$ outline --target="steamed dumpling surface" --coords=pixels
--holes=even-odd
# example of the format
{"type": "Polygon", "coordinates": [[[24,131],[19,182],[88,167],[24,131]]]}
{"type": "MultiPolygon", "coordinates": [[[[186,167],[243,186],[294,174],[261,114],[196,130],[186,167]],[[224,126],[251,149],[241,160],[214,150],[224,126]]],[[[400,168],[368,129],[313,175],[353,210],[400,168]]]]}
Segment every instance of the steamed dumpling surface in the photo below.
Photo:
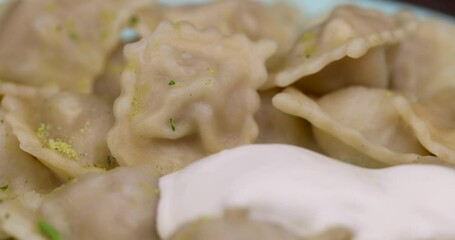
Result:
{"type": "Polygon", "coordinates": [[[375,10],[364,9],[348,5],[335,8],[331,13],[328,19],[303,33],[279,68],[275,69],[269,80],[270,83],[282,87],[288,86],[294,83],[302,90],[316,94],[323,94],[349,85],[359,85],[371,87],[386,88],[388,84],[389,66],[392,62],[390,54],[392,47],[401,41],[417,25],[413,14],[402,12],[393,16],[389,16],[375,10]]]}
{"type": "Polygon", "coordinates": [[[252,143],[258,136],[258,128],[253,116],[259,107],[259,96],[256,91],[265,81],[267,77],[265,62],[275,49],[275,44],[269,41],[252,42],[242,35],[234,35],[226,38],[215,30],[199,31],[187,23],[173,23],[163,22],[152,35],[138,42],[127,46],[125,52],[128,66],[122,77],[121,87],[122,91],[114,106],[115,124],[108,137],[109,147],[120,165],[133,165],[141,163],[155,164],[161,173],[168,173],[183,167],[189,163],[211,153],[235,146],[252,143]]]}
{"type": "Polygon", "coordinates": [[[65,90],[84,93],[90,93],[93,88],[93,83],[96,76],[101,73],[106,58],[116,46],[121,28],[126,24],[128,20],[139,8],[151,5],[154,1],[142,0],[99,0],[95,1],[87,0],[21,0],[12,10],[0,28],[0,78],[4,81],[40,86],[56,85],[65,90]]]}

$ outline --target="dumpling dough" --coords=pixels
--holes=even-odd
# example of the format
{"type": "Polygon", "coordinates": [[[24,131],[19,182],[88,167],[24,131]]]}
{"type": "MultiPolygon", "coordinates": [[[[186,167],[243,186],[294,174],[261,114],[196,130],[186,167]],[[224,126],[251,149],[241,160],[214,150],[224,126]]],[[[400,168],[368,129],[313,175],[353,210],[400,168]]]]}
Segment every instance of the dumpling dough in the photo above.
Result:
{"type": "Polygon", "coordinates": [[[326,95],[316,101],[304,95],[297,90],[290,88],[279,94],[273,100],[274,106],[286,113],[302,117],[312,123],[316,139],[323,150],[329,155],[335,158],[362,166],[371,167],[381,167],[398,164],[425,161],[440,162],[436,158],[429,156],[428,152],[418,141],[411,129],[403,120],[393,105],[394,94],[390,91],[379,89],[371,89],[363,87],[349,87],[326,95]]]}
{"type": "Polygon", "coordinates": [[[455,88],[449,88],[439,91],[438,93],[431,97],[424,98],[419,101],[415,101],[409,100],[404,97],[397,98],[394,102],[399,112],[403,118],[412,128],[419,141],[431,152],[448,163],[455,164],[455,107],[453,103],[455,102],[455,88]]]}
{"type": "Polygon", "coordinates": [[[403,11],[393,16],[388,16],[378,11],[363,9],[354,6],[346,5],[334,9],[327,20],[303,33],[284,62],[269,79],[270,84],[277,85],[283,87],[296,83],[299,88],[305,91],[320,95],[346,86],[355,85],[383,88],[388,87],[389,66],[393,61],[391,53],[392,47],[401,41],[416,25],[416,20],[414,16],[403,11]]]}
{"type": "MultiPolygon", "coordinates": [[[[38,207],[41,201],[43,195],[48,193],[60,185],[60,181],[54,175],[52,171],[47,168],[32,156],[23,151],[19,147],[19,143],[11,128],[4,120],[4,111],[0,109],[0,209],[0,240],[9,236],[14,236],[19,237],[15,233],[20,232],[22,239],[32,239],[24,236],[28,236],[22,225],[22,209],[34,209],[38,207]]],[[[28,211],[24,210],[26,216],[28,211]]]]}
{"type": "Polygon", "coordinates": [[[242,35],[226,37],[214,30],[199,32],[192,25],[185,23],[173,23],[163,22],[152,35],[136,43],[127,45],[125,51],[128,66],[122,76],[121,88],[122,92],[114,107],[115,123],[108,137],[109,147],[120,165],[133,165],[141,163],[152,163],[164,174],[174,171],[203,156],[228,148],[254,142],[258,134],[258,128],[253,116],[259,107],[259,97],[256,91],[266,80],[267,74],[264,62],[275,51],[275,43],[268,41],[252,42],[242,35]]]}
{"type": "Polygon", "coordinates": [[[395,64],[393,66],[391,88],[401,92],[412,99],[428,98],[442,90],[455,87],[455,72],[454,68],[455,64],[455,24],[431,19],[420,22],[416,31],[403,41],[398,50],[395,64]]]}
{"type": "Polygon", "coordinates": [[[223,218],[215,219],[203,218],[187,224],[179,229],[170,240],[211,240],[215,239],[220,240],[296,240],[350,240],[352,236],[351,232],[346,229],[340,228],[334,228],[320,234],[310,237],[301,238],[284,229],[277,225],[267,222],[253,220],[248,218],[246,210],[236,209],[228,209],[225,213],[223,218]]]}
{"type": "Polygon", "coordinates": [[[152,4],[154,1],[144,0],[99,0],[95,1],[87,0],[21,0],[4,21],[4,26],[0,28],[0,80],[26,84],[35,86],[56,85],[65,90],[87,93],[92,91],[94,78],[101,73],[105,59],[116,46],[121,28],[138,8],[152,4]]]}
{"type": "Polygon", "coordinates": [[[113,122],[113,117],[110,105],[95,96],[56,91],[52,89],[35,89],[35,91],[19,96],[9,95],[5,96],[2,103],[7,112],[6,120],[12,127],[14,134],[18,137],[21,149],[38,158],[41,162],[52,170],[64,181],[77,177],[88,171],[98,171],[115,166],[115,162],[107,147],[106,136],[113,122]]]}
{"type": "Polygon", "coordinates": [[[255,143],[277,143],[290,144],[304,147],[309,149],[321,151],[320,150],[315,141],[309,122],[303,119],[283,112],[279,110],[272,105],[272,98],[282,90],[280,89],[274,89],[263,92],[260,92],[261,102],[259,110],[255,116],[256,121],[259,127],[259,135],[255,143]]]}
{"type": "Polygon", "coordinates": [[[293,6],[287,5],[284,1],[279,1],[269,5],[262,4],[256,1],[246,0],[221,0],[210,3],[201,5],[187,5],[176,7],[171,7],[164,10],[163,18],[172,22],[185,21],[191,22],[198,29],[216,28],[222,33],[226,35],[231,35],[237,33],[243,33],[253,41],[257,41],[263,39],[271,39],[277,43],[277,50],[273,57],[268,60],[267,65],[271,67],[279,64],[290,49],[297,38],[302,26],[302,18],[299,12],[293,6]]]}
{"type": "Polygon", "coordinates": [[[158,182],[159,175],[153,166],[144,166],[126,167],[117,168],[106,173],[89,173],[57,190],[46,197],[38,211],[38,216],[56,228],[60,233],[62,239],[69,240],[89,240],[96,239],[123,240],[127,239],[142,240],[157,240],[155,227],[156,209],[159,197],[158,182]]]}

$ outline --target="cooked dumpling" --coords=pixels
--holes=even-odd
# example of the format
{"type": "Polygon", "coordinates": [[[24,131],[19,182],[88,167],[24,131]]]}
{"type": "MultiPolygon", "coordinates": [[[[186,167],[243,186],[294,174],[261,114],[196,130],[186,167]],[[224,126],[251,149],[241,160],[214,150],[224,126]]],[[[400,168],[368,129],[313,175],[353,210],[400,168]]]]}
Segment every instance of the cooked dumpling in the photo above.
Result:
{"type": "Polygon", "coordinates": [[[248,37],[254,41],[265,39],[269,39],[274,40],[277,44],[277,50],[273,57],[267,61],[269,67],[279,64],[292,46],[298,35],[302,26],[302,20],[299,12],[291,6],[283,2],[277,2],[267,6],[255,1],[247,0],[221,0],[210,3],[201,5],[189,5],[169,8],[164,11],[163,18],[172,22],[183,21],[191,22],[197,29],[217,28],[222,34],[229,35],[236,33],[244,33],[248,37]]]}
{"type": "Polygon", "coordinates": [[[11,240],[9,239],[28,240],[49,240],[40,233],[36,223],[38,219],[35,213],[32,208],[28,207],[21,203],[17,201],[9,201],[0,205],[0,239],[11,240]]]}
{"type": "Polygon", "coordinates": [[[12,132],[11,128],[4,120],[4,111],[0,109],[0,239],[6,239],[10,236],[20,237],[13,232],[19,232],[21,239],[34,239],[29,238],[22,219],[27,217],[27,210],[24,217],[22,214],[22,209],[35,209],[40,203],[43,195],[48,193],[60,185],[60,182],[52,172],[32,156],[20,149],[18,140],[12,132]]]}
{"type": "Polygon", "coordinates": [[[107,132],[111,127],[113,120],[111,107],[105,102],[94,96],[63,92],[47,91],[36,89],[35,94],[21,97],[10,95],[4,96],[3,105],[7,111],[6,121],[11,125],[14,133],[18,137],[21,149],[36,157],[45,165],[55,172],[62,180],[67,181],[90,170],[100,171],[105,168],[113,167],[115,163],[107,147],[106,138],[107,132]]]}
{"type": "Polygon", "coordinates": [[[408,13],[401,12],[392,17],[374,10],[368,10],[348,5],[339,7],[334,10],[326,21],[308,30],[301,36],[282,65],[270,79],[271,83],[282,87],[296,83],[298,87],[307,92],[311,92],[315,94],[323,94],[350,85],[360,85],[372,87],[384,88],[388,86],[388,68],[391,63],[389,51],[393,50],[392,46],[402,40],[410,30],[414,28],[416,24],[414,16],[408,13]]]}
{"type": "Polygon", "coordinates": [[[0,203],[11,200],[17,200],[31,207],[36,207],[42,194],[47,194],[55,188],[59,186],[60,182],[52,172],[32,156],[19,148],[19,143],[16,136],[13,133],[10,126],[4,121],[4,114],[3,110],[0,110],[0,203]]]}
{"type": "Polygon", "coordinates": [[[138,8],[149,5],[154,1],[146,0],[121,0],[117,1],[103,0],[92,1],[88,0],[77,1],[69,0],[24,0],[19,2],[8,16],[0,30],[0,79],[12,82],[29,84],[34,86],[57,85],[66,90],[88,93],[92,91],[94,78],[101,73],[105,59],[116,46],[121,28],[138,8]]]}
{"type": "Polygon", "coordinates": [[[397,53],[396,62],[393,69],[391,87],[396,90],[402,92],[409,97],[416,99],[429,97],[444,89],[455,86],[455,73],[454,69],[455,61],[455,24],[434,20],[427,20],[421,22],[416,30],[401,44],[397,53]]]}
{"type": "Polygon", "coordinates": [[[157,239],[155,226],[156,210],[159,197],[158,181],[159,175],[153,166],[136,166],[127,168],[117,168],[106,173],[89,173],[46,196],[38,212],[39,217],[43,219],[58,230],[62,239],[68,240],[99,239],[122,240],[126,239],[143,240],[152,240],[157,239]]]}
{"type": "Polygon", "coordinates": [[[120,165],[133,165],[141,163],[154,163],[162,173],[169,173],[203,156],[231,147],[254,142],[258,134],[258,128],[253,116],[259,107],[259,97],[256,91],[266,80],[267,74],[264,62],[274,52],[275,46],[271,41],[252,42],[242,35],[225,37],[213,30],[200,32],[188,23],[173,23],[163,22],[152,35],[136,43],[127,45],[125,50],[128,66],[122,77],[121,87],[122,91],[114,106],[115,124],[108,137],[109,147],[120,165]]]}
{"type": "Polygon", "coordinates": [[[412,128],[419,141],[431,152],[443,160],[455,165],[455,105],[453,104],[455,101],[455,88],[449,88],[439,92],[432,97],[428,97],[416,102],[410,101],[403,97],[397,98],[394,102],[402,117],[412,128]]]}
{"type": "Polygon", "coordinates": [[[259,110],[255,116],[256,121],[259,127],[259,135],[255,143],[277,143],[290,144],[300,146],[314,150],[319,150],[319,149],[311,131],[311,125],[306,120],[283,112],[275,108],[272,104],[272,98],[281,91],[279,89],[274,89],[263,92],[260,92],[261,102],[259,110]]]}
{"type": "Polygon", "coordinates": [[[313,123],[315,136],[320,146],[329,156],[361,166],[372,167],[382,167],[395,164],[428,161],[438,162],[436,158],[426,155],[430,155],[420,144],[410,128],[401,118],[398,112],[393,106],[394,94],[390,91],[378,89],[370,89],[362,87],[350,87],[329,94],[315,101],[294,89],[290,88],[279,94],[273,100],[274,106],[287,113],[302,117],[313,123]]]}
{"type": "Polygon", "coordinates": [[[283,240],[298,240],[298,237],[279,226],[266,222],[262,222],[248,219],[248,216],[244,214],[239,210],[228,210],[224,217],[219,219],[201,219],[185,225],[178,230],[170,239],[173,240],[211,240],[215,239],[220,240],[274,240],[278,239],[283,240]]]}
{"type": "Polygon", "coordinates": [[[243,210],[234,209],[226,211],[223,218],[217,219],[201,219],[187,224],[179,229],[170,239],[173,240],[211,240],[215,239],[220,240],[295,240],[350,240],[352,235],[348,230],[340,228],[334,228],[327,231],[316,236],[303,238],[299,237],[279,226],[272,223],[253,220],[248,218],[247,212],[243,210]]]}

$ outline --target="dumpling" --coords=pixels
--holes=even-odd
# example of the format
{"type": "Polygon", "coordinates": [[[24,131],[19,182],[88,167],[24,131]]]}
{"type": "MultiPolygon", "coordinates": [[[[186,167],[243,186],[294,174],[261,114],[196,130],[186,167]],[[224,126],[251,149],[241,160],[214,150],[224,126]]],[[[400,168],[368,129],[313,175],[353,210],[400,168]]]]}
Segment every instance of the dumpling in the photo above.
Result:
{"type": "Polygon", "coordinates": [[[108,136],[109,147],[120,165],[133,165],[141,163],[154,163],[162,174],[172,172],[201,157],[228,148],[254,142],[258,134],[258,128],[253,116],[259,107],[259,97],[256,91],[266,80],[267,74],[264,62],[275,51],[275,43],[268,41],[252,42],[242,35],[235,35],[231,37],[225,37],[213,30],[200,32],[188,23],[173,23],[163,22],[152,35],[136,43],[127,45],[125,51],[128,66],[122,76],[121,95],[116,101],[114,107],[115,123],[108,136]]]}
{"type": "Polygon", "coordinates": [[[244,213],[243,210],[231,209],[226,211],[223,218],[217,219],[201,219],[187,224],[179,229],[170,239],[173,240],[211,240],[215,239],[220,240],[295,240],[351,240],[352,234],[348,230],[341,228],[334,228],[327,231],[316,236],[301,238],[275,224],[248,219],[247,212],[244,213]]]}
{"type": "Polygon", "coordinates": [[[61,239],[70,240],[99,239],[122,240],[126,239],[143,240],[157,240],[155,225],[156,209],[159,197],[158,179],[159,175],[153,166],[141,166],[127,168],[122,167],[103,173],[89,173],[46,196],[38,212],[38,216],[59,231],[61,239]]]}
{"type": "Polygon", "coordinates": [[[455,86],[455,71],[453,70],[455,63],[455,24],[430,19],[420,22],[417,29],[400,45],[398,50],[395,64],[393,66],[391,88],[401,92],[413,99],[426,98],[438,93],[440,91],[455,86]]]}
{"type": "Polygon", "coordinates": [[[103,0],[92,1],[54,0],[22,0],[17,4],[0,29],[0,80],[38,86],[56,85],[65,90],[87,93],[92,91],[94,78],[101,73],[105,59],[116,46],[121,28],[138,8],[152,4],[153,1],[145,0],[121,0],[117,1],[103,0]]]}
{"type": "Polygon", "coordinates": [[[448,89],[442,90],[433,96],[424,98],[419,101],[412,101],[402,97],[395,99],[394,103],[404,120],[409,124],[422,145],[426,147],[431,152],[448,163],[455,164],[455,107],[453,103],[455,102],[455,88],[446,88],[448,89]]]}
{"type": "Polygon", "coordinates": [[[10,200],[18,200],[25,203],[31,207],[35,207],[42,194],[46,194],[59,186],[60,182],[52,172],[32,156],[19,148],[19,143],[16,137],[13,133],[10,126],[4,120],[5,114],[3,110],[0,110],[0,205],[4,202],[10,200]]]}
{"type": "MultiPolygon", "coordinates": [[[[12,229],[22,228],[24,226],[16,226],[20,223],[22,208],[18,210],[15,206],[24,206],[23,209],[28,208],[32,209],[37,208],[41,201],[43,195],[48,193],[60,185],[60,182],[53,173],[32,156],[22,151],[19,147],[19,143],[15,135],[14,136],[10,127],[4,120],[4,111],[0,109],[0,239],[8,238],[11,234],[12,229]]],[[[25,234],[22,239],[33,239],[31,238],[25,238],[25,234]]],[[[21,229],[20,232],[25,232],[21,229]]]]}
{"type": "Polygon", "coordinates": [[[273,89],[264,92],[260,92],[261,102],[259,110],[256,114],[255,118],[259,128],[259,135],[255,142],[256,143],[277,143],[290,144],[300,146],[314,150],[319,150],[317,144],[311,131],[311,125],[306,120],[283,112],[275,108],[272,104],[272,98],[281,91],[278,89],[273,89]]]}
{"type": "Polygon", "coordinates": [[[409,13],[401,12],[393,16],[388,16],[375,10],[369,10],[347,5],[336,8],[332,12],[327,20],[303,33],[284,62],[269,79],[269,85],[288,86],[295,83],[297,87],[305,91],[320,95],[346,86],[355,85],[383,88],[388,86],[389,65],[393,62],[391,51],[395,50],[393,46],[400,42],[416,25],[415,17],[409,13]]]}
{"type": "Polygon", "coordinates": [[[17,201],[12,201],[0,204],[0,239],[11,240],[9,239],[30,240],[50,240],[42,235],[37,227],[37,223],[38,219],[35,213],[32,208],[26,206],[17,201]]]}
{"type": "Polygon", "coordinates": [[[294,89],[290,88],[279,94],[273,100],[274,106],[286,113],[302,117],[312,123],[316,139],[320,146],[329,156],[361,166],[372,167],[383,167],[389,165],[426,161],[431,162],[440,162],[435,158],[430,156],[426,149],[420,144],[411,129],[401,118],[398,112],[393,106],[394,93],[380,89],[370,89],[363,87],[349,87],[326,95],[315,101],[294,89]]]}
{"type": "Polygon", "coordinates": [[[110,105],[94,96],[64,92],[48,91],[41,89],[36,89],[34,93],[27,96],[6,95],[2,103],[7,112],[6,120],[12,127],[14,134],[18,137],[21,149],[36,157],[59,176],[63,181],[67,181],[84,173],[91,170],[98,171],[115,166],[115,160],[111,156],[106,143],[106,135],[112,124],[113,117],[110,105]]]}
{"type": "Polygon", "coordinates": [[[293,7],[281,1],[276,2],[270,5],[265,5],[256,1],[246,0],[221,0],[201,5],[187,5],[176,7],[172,7],[165,9],[163,18],[172,22],[185,21],[191,22],[198,29],[216,28],[222,33],[226,35],[231,35],[235,33],[243,33],[253,41],[257,41],[263,39],[269,39],[274,40],[277,44],[277,50],[273,57],[268,60],[267,65],[271,67],[279,64],[292,46],[298,35],[303,25],[301,14],[293,7]]]}

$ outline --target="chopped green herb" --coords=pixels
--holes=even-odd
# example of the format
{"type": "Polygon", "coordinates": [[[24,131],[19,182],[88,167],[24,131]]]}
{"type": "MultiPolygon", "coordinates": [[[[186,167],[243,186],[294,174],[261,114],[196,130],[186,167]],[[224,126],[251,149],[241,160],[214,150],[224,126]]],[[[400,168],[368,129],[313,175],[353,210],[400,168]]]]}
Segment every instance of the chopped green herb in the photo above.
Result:
{"type": "Polygon", "coordinates": [[[168,84],[170,86],[172,86],[176,84],[175,80],[170,80],[168,84]]]}
{"type": "Polygon", "coordinates": [[[10,214],[8,213],[6,213],[4,217],[5,219],[9,219],[10,218],[10,214]]]}
{"type": "Polygon", "coordinates": [[[132,16],[129,20],[129,24],[130,26],[134,26],[139,22],[139,18],[138,17],[134,15],[135,16],[132,16]]]}
{"type": "Polygon", "coordinates": [[[50,240],[61,240],[59,232],[52,226],[44,221],[44,220],[39,219],[37,222],[37,226],[40,232],[50,240]]]}
{"type": "Polygon", "coordinates": [[[170,118],[169,120],[171,129],[173,130],[171,131],[175,131],[176,129],[175,124],[173,118],[170,118]]]}
{"type": "Polygon", "coordinates": [[[79,39],[79,35],[77,33],[73,32],[72,32],[70,33],[69,33],[68,37],[72,40],[78,40],[79,39]]]}
{"type": "Polygon", "coordinates": [[[5,122],[4,121],[3,119],[0,119],[0,122],[1,124],[5,122]]]}
{"type": "Polygon", "coordinates": [[[0,187],[1,192],[2,191],[6,191],[9,187],[8,185],[4,185],[0,187]]]}

